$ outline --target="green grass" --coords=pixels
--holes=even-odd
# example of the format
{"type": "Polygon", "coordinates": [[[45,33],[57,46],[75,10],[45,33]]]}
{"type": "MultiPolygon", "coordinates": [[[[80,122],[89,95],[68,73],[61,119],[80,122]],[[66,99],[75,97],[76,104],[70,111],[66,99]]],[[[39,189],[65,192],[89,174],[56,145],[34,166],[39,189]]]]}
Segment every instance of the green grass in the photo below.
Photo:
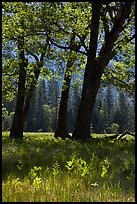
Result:
{"type": "Polygon", "coordinates": [[[53,137],[53,133],[24,133],[24,139],[15,141],[8,138],[9,132],[3,132],[2,137],[2,202],[24,202],[22,201],[30,202],[75,202],[89,202],[135,202],[135,147],[134,140],[129,139],[129,141],[116,141],[103,139],[103,135],[93,135],[96,139],[92,139],[84,143],[76,141],[57,139],[53,137]]]}

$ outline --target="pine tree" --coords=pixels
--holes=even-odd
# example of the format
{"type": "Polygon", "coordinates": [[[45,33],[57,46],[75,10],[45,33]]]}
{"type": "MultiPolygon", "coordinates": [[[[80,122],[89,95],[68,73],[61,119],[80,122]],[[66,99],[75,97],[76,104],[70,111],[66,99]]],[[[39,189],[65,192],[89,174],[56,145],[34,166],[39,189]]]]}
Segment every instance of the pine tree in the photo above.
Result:
{"type": "Polygon", "coordinates": [[[129,106],[126,95],[121,91],[119,93],[118,102],[117,104],[118,106],[114,115],[114,123],[117,123],[119,126],[119,133],[123,133],[124,131],[128,129],[128,116],[129,106]]]}

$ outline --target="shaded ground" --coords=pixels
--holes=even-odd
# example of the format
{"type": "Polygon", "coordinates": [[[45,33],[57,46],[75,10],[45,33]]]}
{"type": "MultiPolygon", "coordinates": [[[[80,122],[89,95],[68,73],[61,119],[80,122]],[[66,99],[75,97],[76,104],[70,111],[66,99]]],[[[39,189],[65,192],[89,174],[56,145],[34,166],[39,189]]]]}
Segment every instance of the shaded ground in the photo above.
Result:
{"type": "Polygon", "coordinates": [[[92,135],[96,138],[91,138],[91,140],[84,142],[72,141],[68,139],[64,140],[60,139],[54,139],[53,134],[35,133],[24,133],[24,139],[16,141],[11,140],[7,137],[7,133],[3,133],[2,142],[2,179],[3,181],[7,179],[9,175],[15,175],[16,177],[23,178],[27,176],[31,169],[35,166],[39,166],[43,169],[51,170],[56,161],[57,161],[62,171],[66,171],[65,164],[66,166],[66,162],[70,160],[72,156],[76,156],[77,158],[81,158],[88,163],[87,164],[91,162],[91,158],[95,155],[99,162],[103,161],[107,157],[111,165],[110,166],[107,179],[111,180],[112,182],[119,181],[121,182],[121,186],[124,191],[129,191],[129,188],[133,193],[135,189],[135,147],[134,140],[125,141],[113,140],[104,139],[103,135],[92,135]]]}

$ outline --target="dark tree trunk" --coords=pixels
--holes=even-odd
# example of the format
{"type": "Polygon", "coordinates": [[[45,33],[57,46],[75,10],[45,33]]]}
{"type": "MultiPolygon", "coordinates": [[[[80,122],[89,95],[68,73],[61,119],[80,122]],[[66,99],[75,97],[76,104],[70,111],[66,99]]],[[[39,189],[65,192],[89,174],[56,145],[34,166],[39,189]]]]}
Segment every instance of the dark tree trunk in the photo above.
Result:
{"type": "Polygon", "coordinates": [[[24,102],[23,103],[23,105],[20,99],[18,97],[16,103],[16,108],[14,117],[10,132],[10,138],[23,138],[23,131],[25,123],[27,117],[30,104],[31,98],[32,97],[27,97],[27,99],[23,101],[26,101],[24,102]]]}
{"type": "MultiPolygon", "coordinates": [[[[102,73],[100,72],[96,73],[96,72],[91,75],[92,80],[88,80],[88,74],[85,74],[83,86],[82,96],[80,105],[78,111],[76,119],[75,126],[72,136],[73,139],[80,140],[84,140],[89,139],[90,135],[90,130],[91,118],[95,102],[96,96],[100,86],[100,81],[102,73]]],[[[90,65],[87,64],[86,69],[90,68],[90,65]]]]}
{"type": "Polygon", "coordinates": [[[102,3],[100,2],[93,2],[92,5],[92,18],[90,30],[90,41],[88,53],[87,62],[85,70],[83,86],[81,101],[78,111],[75,124],[74,130],[72,136],[73,139],[77,139],[84,140],[89,138],[90,136],[90,126],[92,113],[95,102],[96,95],[100,86],[100,81],[102,73],[99,70],[96,59],[97,42],[98,38],[99,27],[99,23],[101,11],[101,7],[102,3]]]}
{"type": "MultiPolygon", "coordinates": [[[[45,54],[45,51],[41,54],[41,57],[39,62],[37,59],[37,65],[34,70],[34,73],[35,75],[30,86],[30,88],[28,92],[28,96],[27,97],[25,91],[26,73],[26,68],[28,64],[28,63],[25,58],[25,54],[23,49],[22,48],[24,44],[24,39],[23,37],[18,41],[19,59],[19,69],[20,67],[19,73],[18,92],[16,102],[15,112],[14,117],[11,128],[10,133],[10,138],[23,138],[23,131],[25,123],[27,117],[30,104],[36,85],[40,73],[40,69],[43,65],[43,62],[45,54]]],[[[47,46],[49,41],[47,39],[47,44],[45,44],[45,50],[46,48],[47,46]]]]}
{"type": "MultiPolygon", "coordinates": [[[[24,85],[24,89],[22,85],[21,87],[19,82],[18,86],[18,93],[16,102],[16,106],[15,113],[13,121],[11,128],[10,134],[10,138],[23,138],[23,131],[25,123],[28,113],[30,105],[31,100],[33,96],[33,92],[34,92],[36,86],[36,82],[39,76],[40,70],[40,66],[35,72],[35,76],[34,80],[33,80],[30,88],[28,93],[30,94],[26,97],[25,96],[25,83],[26,77],[25,77],[24,78],[22,74],[20,77],[23,82],[24,85]]],[[[26,72],[25,75],[23,75],[26,76],[26,72]]]]}
{"type": "Polygon", "coordinates": [[[24,44],[24,37],[19,37],[18,40],[18,44],[19,62],[19,77],[18,88],[18,92],[16,101],[16,105],[14,117],[10,132],[10,138],[22,138],[23,136],[23,126],[24,121],[23,116],[23,112],[25,96],[25,89],[26,73],[27,61],[26,63],[24,49],[22,49],[22,48],[24,44]]]}
{"type": "Polygon", "coordinates": [[[71,76],[72,72],[70,68],[73,66],[74,61],[70,58],[67,64],[67,67],[64,79],[65,82],[63,84],[61,96],[60,106],[59,108],[58,123],[57,130],[56,128],[55,135],[53,135],[57,138],[58,137],[62,137],[60,138],[64,139],[68,137],[70,137],[68,133],[67,115],[68,100],[70,85],[71,80],[71,76]],[[68,70],[71,73],[69,74],[68,75],[68,70]]]}
{"type": "Polygon", "coordinates": [[[105,41],[98,55],[98,58],[96,58],[97,42],[98,38],[99,26],[99,21],[101,13],[101,2],[93,2],[92,5],[92,16],[90,32],[90,40],[88,54],[87,63],[84,76],[84,80],[82,94],[81,103],[78,110],[75,126],[72,136],[73,139],[79,139],[84,140],[89,138],[90,136],[90,126],[91,118],[96,97],[98,91],[100,86],[101,77],[103,72],[103,70],[108,64],[111,58],[111,57],[115,55],[115,50],[113,50],[114,44],[116,41],[118,37],[120,32],[122,31],[125,20],[129,16],[131,9],[131,3],[127,2],[123,4],[122,4],[116,17],[112,28],[109,32],[106,28],[105,31],[105,41]]]}
{"type": "Polygon", "coordinates": [[[10,132],[10,136],[8,137],[13,138],[23,138],[23,125],[24,127],[23,120],[24,122],[23,113],[23,105],[24,101],[21,101],[21,98],[17,96],[16,105],[15,113],[11,128],[10,132]]]}
{"type": "Polygon", "coordinates": [[[61,137],[63,139],[67,138],[68,137],[69,137],[68,131],[67,118],[67,109],[68,101],[69,89],[71,78],[69,78],[65,77],[66,83],[68,87],[64,90],[62,90],[60,105],[59,111],[58,122],[58,126],[55,132],[55,135],[53,136],[57,137],[61,137]]]}
{"type": "MultiPolygon", "coordinates": [[[[61,137],[62,139],[69,138],[70,138],[70,136],[68,132],[67,115],[68,100],[69,94],[70,85],[72,76],[73,69],[72,68],[74,64],[75,60],[75,55],[74,57],[72,51],[70,51],[70,55],[68,60],[65,74],[64,79],[65,82],[63,83],[61,97],[60,105],[59,110],[58,121],[58,125],[54,135],[57,139],[57,137],[61,137]]],[[[81,46],[75,44],[75,34],[73,34],[70,40],[70,46],[73,51],[75,47],[75,52],[78,52],[81,46]]]]}

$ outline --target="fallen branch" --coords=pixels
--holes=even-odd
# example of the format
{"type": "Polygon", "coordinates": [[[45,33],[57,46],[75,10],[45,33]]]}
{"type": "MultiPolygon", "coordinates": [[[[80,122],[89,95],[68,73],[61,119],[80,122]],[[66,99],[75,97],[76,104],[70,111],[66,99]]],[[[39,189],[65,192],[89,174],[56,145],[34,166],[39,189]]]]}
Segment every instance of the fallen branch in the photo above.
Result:
{"type": "Polygon", "coordinates": [[[107,136],[104,138],[113,139],[118,139],[116,138],[120,135],[118,134],[114,134],[116,135],[107,136]]]}
{"type": "Polygon", "coordinates": [[[135,137],[135,134],[132,133],[128,131],[126,131],[120,135],[117,139],[119,140],[120,139],[125,135],[127,134],[135,137]]]}
{"type": "Polygon", "coordinates": [[[107,138],[107,139],[118,139],[119,140],[122,139],[122,137],[128,134],[128,135],[131,135],[131,136],[135,137],[135,134],[133,134],[132,132],[126,131],[123,133],[121,135],[120,134],[115,134],[115,135],[107,136],[107,135],[105,135],[105,138],[107,138]],[[120,136],[119,136],[120,135],[120,136]]]}

